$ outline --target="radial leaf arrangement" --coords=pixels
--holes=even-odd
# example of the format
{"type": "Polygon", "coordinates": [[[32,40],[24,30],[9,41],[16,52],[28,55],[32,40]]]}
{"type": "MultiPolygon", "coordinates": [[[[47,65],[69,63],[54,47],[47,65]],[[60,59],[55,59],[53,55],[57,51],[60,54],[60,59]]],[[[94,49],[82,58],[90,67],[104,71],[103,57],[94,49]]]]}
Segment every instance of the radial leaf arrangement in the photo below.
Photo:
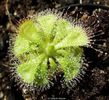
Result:
{"type": "Polygon", "coordinates": [[[23,82],[29,84],[30,86],[34,84],[36,87],[49,88],[50,88],[51,84],[53,85],[52,81],[56,74],[57,73],[62,72],[64,73],[63,77],[63,81],[66,83],[70,81],[78,75],[82,64],[83,54],[83,48],[81,47],[87,46],[89,43],[89,39],[86,32],[83,27],[79,25],[75,25],[66,19],[55,14],[51,13],[46,13],[48,14],[41,14],[35,15],[35,17],[29,19],[25,19],[19,26],[18,29],[18,33],[14,42],[13,49],[12,53],[13,53],[15,57],[19,60],[20,63],[16,65],[16,72],[17,74],[23,82]]]}

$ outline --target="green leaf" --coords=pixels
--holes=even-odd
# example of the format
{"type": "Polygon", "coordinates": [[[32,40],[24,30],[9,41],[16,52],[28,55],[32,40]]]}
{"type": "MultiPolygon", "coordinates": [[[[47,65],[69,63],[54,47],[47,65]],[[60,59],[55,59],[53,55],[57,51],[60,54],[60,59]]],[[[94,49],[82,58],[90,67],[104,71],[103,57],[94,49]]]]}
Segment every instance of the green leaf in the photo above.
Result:
{"type": "Polygon", "coordinates": [[[36,76],[36,73],[39,67],[40,68],[42,67],[40,66],[42,63],[45,57],[45,55],[43,54],[38,57],[33,59],[33,58],[30,60],[24,63],[21,63],[19,66],[18,64],[17,71],[18,74],[24,82],[32,84],[32,82],[33,84],[36,76]]]}
{"type": "Polygon", "coordinates": [[[29,41],[23,38],[18,36],[16,39],[15,43],[14,44],[13,52],[15,56],[19,58],[20,57],[25,56],[24,58],[28,56],[25,55],[27,55],[31,53],[33,54],[34,52],[36,56],[39,55],[43,50],[44,46],[43,48],[44,45],[37,45],[36,43],[32,43],[29,41]],[[37,55],[36,55],[36,54],[37,54],[37,55]]]}
{"type": "Polygon", "coordinates": [[[72,48],[68,49],[67,47],[66,51],[67,52],[63,54],[63,57],[59,57],[58,60],[64,73],[65,82],[66,81],[70,81],[71,80],[78,75],[81,65],[82,53],[82,49],[78,47],[79,48],[74,48],[70,49],[72,48]]]}
{"type": "Polygon", "coordinates": [[[18,37],[17,37],[15,42],[14,45],[13,52],[16,57],[18,57],[26,52],[29,52],[30,50],[30,48],[29,41],[25,40],[24,38],[18,37]]]}
{"type": "Polygon", "coordinates": [[[20,25],[19,26],[19,37],[23,37],[25,39],[34,43],[35,41],[35,43],[39,43],[43,41],[44,41],[44,35],[42,31],[40,29],[37,23],[35,23],[33,19],[28,19],[30,20],[26,20],[20,25]]]}
{"type": "Polygon", "coordinates": [[[42,64],[41,63],[39,68],[38,66],[36,71],[35,78],[35,83],[39,86],[47,86],[45,85],[49,84],[48,75],[47,65],[47,61],[45,59],[42,64]]]}
{"type": "Polygon", "coordinates": [[[56,23],[56,28],[55,29],[56,33],[53,43],[56,44],[63,40],[67,35],[68,34],[70,34],[72,29],[72,25],[70,24],[71,23],[64,19],[58,19],[56,23]]]}
{"type": "Polygon", "coordinates": [[[71,29],[71,33],[70,31],[69,34],[61,41],[55,46],[58,50],[60,48],[73,47],[86,46],[90,43],[88,42],[90,42],[88,37],[84,29],[80,26],[75,26],[71,29]]]}
{"type": "Polygon", "coordinates": [[[48,41],[48,42],[53,40],[54,34],[55,36],[54,29],[55,31],[54,27],[55,29],[55,24],[57,20],[57,16],[52,14],[46,14],[42,16],[37,16],[37,19],[35,20],[37,20],[39,25],[43,31],[46,37],[46,41],[48,41]]]}
{"type": "Polygon", "coordinates": [[[32,61],[30,61],[25,63],[24,63],[18,66],[17,71],[18,74],[24,82],[29,83],[33,84],[32,83],[34,82],[36,70],[36,66],[35,65],[37,64],[32,61]]]}

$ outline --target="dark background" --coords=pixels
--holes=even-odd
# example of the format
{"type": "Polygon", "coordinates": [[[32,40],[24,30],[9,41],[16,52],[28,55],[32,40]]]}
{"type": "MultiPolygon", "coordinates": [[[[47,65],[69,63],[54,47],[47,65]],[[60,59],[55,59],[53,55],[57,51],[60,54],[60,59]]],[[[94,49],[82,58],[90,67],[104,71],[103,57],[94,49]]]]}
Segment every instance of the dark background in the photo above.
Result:
{"type": "MultiPolygon", "coordinates": [[[[100,30],[99,29],[99,28],[103,30],[106,34],[101,38],[103,38],[107,41],[106,44],[106,48],[102,47],[101,49],[107,49],[104,51],[108,52],[109,50],[109,31],[108,33],[109,27],[109,13],[106,9],[106,11],[96,12],[95,16],[93,13],[96,9],[96,7],[91,7],[89,6],[95,4],[99,5],[103,5],[108,6],[109,2],[109,0],[59,0],[9,0],[7,3],[6,0],[0,0],[0,100],[23,100],[25,97],[25,100],[30,100],[34,99],[39,100],[46,100],[51,97],[64,99],[69,100],[109,100],[109,62],[108,53],[105,57],[105,53],[99,57],[98,58],[99,53],[94,51],[93,49],[85,49],[84,48],[86,57],[91,61],[89,69],[87,71],[87,75],[83,78],[81,83],[71,90],[61,90],[59,84],[58,84],[53,88],[49,90],[39,94],[30,92],[23,90],[19,90],[17,86],[15,86],[14,82],[10,81],[8,74],[8,72],[5,68],[8,64],[8,59],[9,59],[8,55],[8,51],[9,41],[8,43],[9,38],[9,34],[11,34],[15,31],[15,27],[20,19],[25,18],[28,14],[32,15],[34,13],[50,8],[60,9],[71,4],[78,4],[82,3],[83,5],[87,4],[91,4],[88,6],[82,7],[78,7],[77,11],[74,6],[70,8],[72,9],[68,10],[68,11],[70,15],[72,11],[76,11],[71,16],[75,18],[79,15],[78,19],[83,18],[86,13],[86,16],[90,18],[91,19],[83,19],[85,23],[85,21],[87,21],[87,25],[91,24],[91,22],[95,21],[95,24],[91,26],[95,29],[95,32],[100,30]],[[96,20],[100,20],[100,25],[97,29],[96,20]],[[8,11],[7,12],[6,5],[8,9],[8,11]]],[[[101,6],[97,8],[97,9],[101,7],[101,6]]],[[[100,8],[103,9],[105,8],[100,8]]]]}

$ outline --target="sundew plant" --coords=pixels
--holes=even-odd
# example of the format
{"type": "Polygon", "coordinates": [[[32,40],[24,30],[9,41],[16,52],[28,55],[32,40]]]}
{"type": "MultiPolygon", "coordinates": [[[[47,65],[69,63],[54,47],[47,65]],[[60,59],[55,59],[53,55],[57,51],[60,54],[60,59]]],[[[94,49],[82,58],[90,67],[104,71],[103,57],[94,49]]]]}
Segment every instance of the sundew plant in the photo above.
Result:
{"type": "Polygon", "coordinates": [[[30,18],[26,19],[25,19],[20,23],[18,27],[18,31],[17,35],[14,40],[13,44],[11,47],[11,52],[14,56],[14,58],[18,60],[14,64],[13,69],[15,69],[14,72],[16,74],[15,79],[17,76],[18,81],[29,86],[34,86],[43,90],[45,90],[51,88],[49,87],[54,85],[53,81],[58,74],[59,76],[62,72],[63,73],[61,81],[61,83],[66,85],[79,75],[80,71],[81,66],[82,68],[83,58],[83,47],[85,47],[89,45],[90,44],[90,40],[87,34],[86,30],[82,25],[76,24],[72,21],[69,21],[66,17],[62,17],[61,14],[59,14],[48,12],[50,13],[44,13],[42,14],[40,13],[30,18]]]}

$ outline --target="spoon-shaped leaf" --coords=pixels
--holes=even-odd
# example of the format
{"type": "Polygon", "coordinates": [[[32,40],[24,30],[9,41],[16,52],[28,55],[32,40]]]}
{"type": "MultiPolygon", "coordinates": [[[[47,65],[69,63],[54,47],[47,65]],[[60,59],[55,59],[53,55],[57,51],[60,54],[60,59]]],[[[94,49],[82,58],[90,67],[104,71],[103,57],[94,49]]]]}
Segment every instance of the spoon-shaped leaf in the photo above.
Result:
{"type": "Polygon", "coordinates": [[[74,28],[73,26],[71,30],[68,31],[70,31],[68,35],[54,47],[58,48],[57,49],[61,48],[72,47],[85,46],[87,46],[89,43],[90,42],[88,37],[84,29],[80,26],[74,26],[74,28]]]}
{"type": "MultiPolygon", "coordinates": [[[[36,72],[42,63],[44,58],[45,58],[45,55],[43,54],[38,57],[33,59],[30,59],[32,60],[26,62],[19,65],[18,64],[17,71],[17,72],[20,77],[24,82],[29,83],[34,83],[36,72]]],[[[44,69],[44,71],[45,71],[45,70],[44,69]]]]}
{"type": "Polygon", "coordinates": [[[65,51],[67,53],[63,53],[63,57],[60,57],[58,60],[64,73],[65,81],[69,81],[73,79],[73,78],[77,76],[81,66],[82,52],[83,52],[81,48],[77,47],[79,48],[69,48],[71,49],[67,48],[65,51]]]}

